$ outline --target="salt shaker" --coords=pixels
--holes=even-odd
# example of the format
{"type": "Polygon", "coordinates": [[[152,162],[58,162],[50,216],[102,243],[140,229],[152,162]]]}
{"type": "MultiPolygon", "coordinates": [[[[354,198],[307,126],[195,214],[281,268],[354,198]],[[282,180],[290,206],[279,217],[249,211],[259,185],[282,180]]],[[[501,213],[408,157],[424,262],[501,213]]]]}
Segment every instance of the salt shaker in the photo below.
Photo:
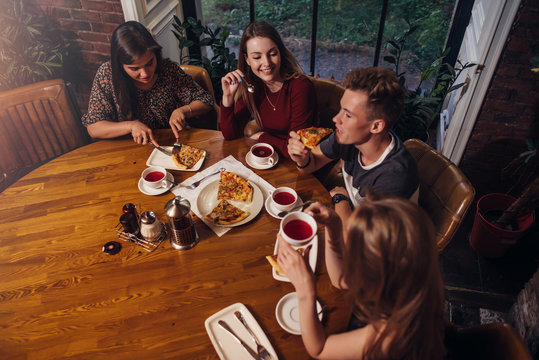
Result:
{"type": "Polygon", "coordinates": [[[146,211],[141,214],[140,219],[140,232],[143,238],[150,241],[156,240],[160,234],[162,225],[156,217],[155,213],[152,211],[146,211]]]}
{"type": "Polygon", "coordinates": [[[184,250],[190,249],[198,243],[198,238],[190,211],[190,204],[188,200],[179,196],[177,196],[167,202],[164,209],[171,229],[170,242],[175,249],[184,250]]]}

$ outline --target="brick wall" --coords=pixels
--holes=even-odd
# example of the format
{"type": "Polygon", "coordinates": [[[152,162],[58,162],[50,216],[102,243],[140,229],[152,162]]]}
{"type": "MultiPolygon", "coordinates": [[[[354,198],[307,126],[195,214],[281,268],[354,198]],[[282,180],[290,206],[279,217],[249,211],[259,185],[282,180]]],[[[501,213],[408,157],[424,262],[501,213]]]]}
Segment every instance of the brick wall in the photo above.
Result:
{"type": "Polygon", "coordinates": [[[44,12],[53,16],[60,24],[64,37],[73,47],[73,55],[66,67],[66,79],[72,82],[81,111],[85,112],[87,108],[89,95],[95,73],[101,64],[110,59],[110,38],[112,33],[117,26],[124,22],[124,18],[120,0],[29,0],[28,2],[40,6],[44,12]]]}
{"type": "Polygon", "coordinates": [[[462,159],[460,166],[475,187],[479,196],[491,192],[506,192],[511,182],[503,182],[500,177],[501,169],[505,166],[517,155],[526,150],[525,139],[531,136],[538,137],[539,107],[539,74],[535,74],[530,71],[531,66],[530,59],[534,56],[539,56],[539,27],[536,22],[539,17],[539,6],[537,0],[522,0],[522,1],[484,101],[483,105],[462,159]]]}

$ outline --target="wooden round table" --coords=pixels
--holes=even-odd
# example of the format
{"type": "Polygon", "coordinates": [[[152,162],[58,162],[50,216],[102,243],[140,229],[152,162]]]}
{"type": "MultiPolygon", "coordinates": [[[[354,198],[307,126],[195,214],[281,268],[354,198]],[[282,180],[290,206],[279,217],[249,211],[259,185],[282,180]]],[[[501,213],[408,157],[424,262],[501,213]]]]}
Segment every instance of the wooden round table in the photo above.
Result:
{"type": "MultiPolygon", "coordinates": [[[[308,358],[300,336],[289,334],[280,327],[275,317],[275,307],[280,298],[294,290],[292,284],[275,280],[265,257],[273,252],[279,221],[263,210],[250,223],[234,228],[220,238],[202,224],[198,224],[201,240],[195,247],[186,251],[175,250],[166,240],[154,252],[148,252],[135,244],[118,240],[115,230],[123,205],[129,202],[139,204],[143,210],[152,210],[165,222],[164,204],[175,195],[169,192],[156,196],[143,195],[136,185],[152,148],[135,144],[131,138],[98,141],[65,154],[34,170],[0,194],[0,317],[0,358],[158,359],[168,358],[183,359],[218,358],[204,327],[205,318],[236,302],[245,304],[267,335],[281,359],[308,358]],[[123,248],[117,255],[107,255],[101,250],[108,241],[119,241],[123,248]]],[[[230,155],[246,165],[245,155],[255,141],[245,138],[226,142],[219,131],[192,129],[182,132],[181,142],[206,150],[208,155],[201,170],[230,155]]],[[[282,158],[273,169],[254,171],[272,185],[293,187],[302,198],[330,202],[329,194],[313,175],[300,175],[292,162],[282,158]]],[[[324,241],[320,241],[317,270],[317,289],[320,302],[329,306],[326,328],[329,333],[345,330],[350,310],[341,292],[331,286],[323,259],[324,241]]],[[[157,131],[160,145],[170,145],[174,140],[170,131],[157,131]]],[[[193,172],[172,171],[178,183],[191,176],[193,172]]]]}

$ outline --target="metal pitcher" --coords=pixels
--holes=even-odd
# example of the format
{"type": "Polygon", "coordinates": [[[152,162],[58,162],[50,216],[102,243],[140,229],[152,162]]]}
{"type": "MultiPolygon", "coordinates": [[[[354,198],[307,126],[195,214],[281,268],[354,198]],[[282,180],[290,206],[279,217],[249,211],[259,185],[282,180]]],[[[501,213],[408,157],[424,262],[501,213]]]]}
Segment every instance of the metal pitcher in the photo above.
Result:
{"type": "Polygon", "coordinates": [[[167,202],[164,208],[171,231],[170,236],[170,243],[175,249],[182,250],[188,250],[195,246],[199,240],[198,234],[196,232],[192,217],[190,213],[190,203],[187,199],[180,196],[177,196],[167,202]]]}

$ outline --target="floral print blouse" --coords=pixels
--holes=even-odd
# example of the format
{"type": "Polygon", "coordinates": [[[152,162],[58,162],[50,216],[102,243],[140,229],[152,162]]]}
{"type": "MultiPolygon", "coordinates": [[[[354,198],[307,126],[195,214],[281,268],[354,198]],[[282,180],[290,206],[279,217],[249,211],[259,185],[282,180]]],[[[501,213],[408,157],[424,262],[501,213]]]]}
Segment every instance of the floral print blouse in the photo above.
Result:
{"type": "MultiPolygon", "coordinates": [[[[147,90],[136,89],[138,107],[134,110],[134,117],[152,129],[169,128],[169,117],[175,109],[188,104],[194,101],[199,100],[211,106],[213,102],[211,95],[203,89],[187,74],[175,63],[168,59],[163,59],[162,67],[154,86],[147,90]]],[[[111,63],[110,61],[101,65],[95,76],[89,100],[88,112],[82,116],[82,122],[85,127],[102,120],[115,121],[123,121],[128,120],[120,113],[119,106],[113,88],[111,63]]]]}

